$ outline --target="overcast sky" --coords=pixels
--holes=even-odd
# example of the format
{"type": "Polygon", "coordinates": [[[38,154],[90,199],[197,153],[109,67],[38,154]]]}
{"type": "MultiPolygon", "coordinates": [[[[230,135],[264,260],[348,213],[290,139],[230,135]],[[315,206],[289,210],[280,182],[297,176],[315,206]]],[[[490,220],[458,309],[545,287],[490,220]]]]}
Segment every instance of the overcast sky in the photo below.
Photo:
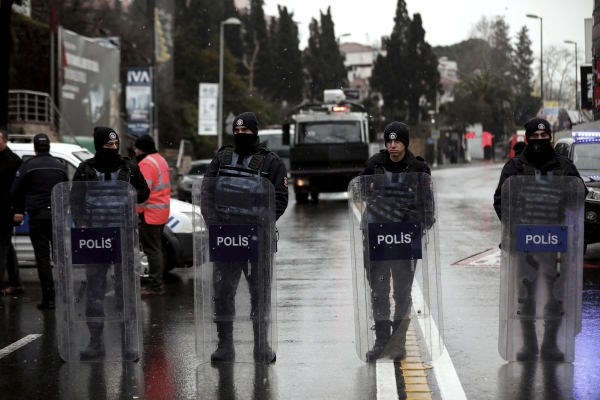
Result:
{"type": "MultiPolygon", "coordinates": [[[[503,15],[510,26],[510,32],[513,37],[524,24],[530,28],[530,35],[535,56],[539,58],[540,38],[540,20],[527,18],[525,14],[535,14],[543,18],[543,37],[544,45],[571,46],[562,43],[566,40],[577,41],[581,62],[584,56],[584,18],[592,18],[593,0],[499,0],[495,1],[475,0],[406,0],[409,14],[421,13],[427,41],[433,45],[450,45],[467,39],[472,26],[484,15],[488,16],[503,15]]],[[[301,48],[305,48],[309,34],[308,27],[312,17],[319,19],[319,10],[325,11],[330,5],[337,35],[352,33],[349,37],[342,38],[342,42],[350,41],[365,44],[369,44],[391,33],[397,0],[265,0],[265,14],[278,15],[277,5],[286,6],[294,12],[294,18],[299,24],[301,48]]]]}

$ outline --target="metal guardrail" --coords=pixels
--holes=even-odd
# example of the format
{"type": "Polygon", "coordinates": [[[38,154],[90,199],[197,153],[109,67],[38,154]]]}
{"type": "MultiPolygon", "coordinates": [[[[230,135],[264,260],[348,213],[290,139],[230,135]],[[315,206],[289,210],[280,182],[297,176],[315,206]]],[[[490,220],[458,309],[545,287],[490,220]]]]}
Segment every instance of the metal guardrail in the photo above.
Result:
{"type": "Polygon", "coordinates": [[[9,90],[8,115],[8,121],[45,123],[51,125],[59,135],[68,135],[73,141],[73,143],[80,144],[73,133],[67,122],[63,118],[59,110],[48,93],[26,90],[9,90]]]}
{"type": "Polygon", "coordinates": [[[57,115],[58,111],[48,93],[39,92],[27,90],[9,90],[8,113],[9,121],[46,123],[51,124],[58,132],[59,128],[58,123],[61,118],[57,115]]]}

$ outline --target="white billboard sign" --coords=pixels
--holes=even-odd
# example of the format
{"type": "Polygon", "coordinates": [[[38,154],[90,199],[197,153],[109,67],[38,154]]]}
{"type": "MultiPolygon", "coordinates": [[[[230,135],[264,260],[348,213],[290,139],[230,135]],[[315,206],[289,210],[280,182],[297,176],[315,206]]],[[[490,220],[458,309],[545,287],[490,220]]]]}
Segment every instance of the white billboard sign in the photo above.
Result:
{"type": "Polygon", "coordinates": [[[218,84],[210,83],[200,83],[199,88],[199,98],[198,121],[198,135],[217,135],[218,131],[217,115],[218,109],[218,84]]]}

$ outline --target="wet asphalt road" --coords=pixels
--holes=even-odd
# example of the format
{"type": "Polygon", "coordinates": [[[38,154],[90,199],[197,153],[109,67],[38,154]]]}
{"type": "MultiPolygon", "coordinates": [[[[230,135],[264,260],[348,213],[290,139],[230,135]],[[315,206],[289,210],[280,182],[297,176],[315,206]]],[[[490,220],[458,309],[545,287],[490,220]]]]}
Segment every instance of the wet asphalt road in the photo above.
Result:
{"type": "MultiPolygon", "coordinates": [[[[215,366],[199,364],[194,349],[193,269],[176,270],[169,277],[166,296],[142,300],[144,352],[140,361],[133,363],[65,363],[58,356],[54,312],[37,310],[35,306],[41,296],[36,270],[28,268],[21,269],[27,290],[24,295],[0,297],[0,350],[30,334],[43,334],[20,348],[0,358],[0,399],[190,399],[377,399],[376,366],[359,361],[354,344],[354,323],[350,265],[347,200],[343,194],[323,195],[320,204],[296,205],[292,196],[287,212],[278,223],[280,234],[277,257],[278,341],[277,361],[267,366],[244,364],[215,366]]],[[[490,204],[501,166],[492,164],[439,170],[434,172],[438,193],[445,332],[445,343],[467,399],[600,399],[598,364],[600,358],[600,269],[585,269],[583,329],[576,342],[576,361],[572,364],[505,363],[497,352],[499,269],[451,266],[455,262],[498,245],[501,227],[490,204]]],[[[589,247],[585,263],[600,265],[600,245],[589,247]]],[[[434,398],[443,398],[433,380],[434,398]]]]}

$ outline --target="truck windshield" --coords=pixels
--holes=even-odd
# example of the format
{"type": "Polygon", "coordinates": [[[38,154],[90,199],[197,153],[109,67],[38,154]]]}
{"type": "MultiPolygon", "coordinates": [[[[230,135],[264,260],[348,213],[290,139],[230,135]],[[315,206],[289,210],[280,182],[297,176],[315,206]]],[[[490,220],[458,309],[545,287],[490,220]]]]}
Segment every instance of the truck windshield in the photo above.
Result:
{"type": "Polygon", "coordinates": [[[574,147],[573,157],[573,161],[578,170],[600,170],[600,143],[589,143],[585,144],[576,144],[574,147]]]}
{"type": "Polygon", "coordinates": [[[346,143],[361,142],[360,121],[332,121],[330,122],[312,122],[299,124],[298,143],[310,144],[311,143],[346,143]]]}

